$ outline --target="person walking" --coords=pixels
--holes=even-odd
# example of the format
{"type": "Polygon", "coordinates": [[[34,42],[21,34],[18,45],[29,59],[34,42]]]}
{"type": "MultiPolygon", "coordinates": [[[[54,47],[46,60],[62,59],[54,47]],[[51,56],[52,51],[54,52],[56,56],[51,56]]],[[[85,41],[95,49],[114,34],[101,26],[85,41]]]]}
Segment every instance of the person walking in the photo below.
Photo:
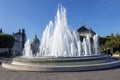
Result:
{"type": "Polygon", "coordinates": [[[107,48],[107,53],[109,56],[113,56],[112,55],[110,48],[107,48]]]}

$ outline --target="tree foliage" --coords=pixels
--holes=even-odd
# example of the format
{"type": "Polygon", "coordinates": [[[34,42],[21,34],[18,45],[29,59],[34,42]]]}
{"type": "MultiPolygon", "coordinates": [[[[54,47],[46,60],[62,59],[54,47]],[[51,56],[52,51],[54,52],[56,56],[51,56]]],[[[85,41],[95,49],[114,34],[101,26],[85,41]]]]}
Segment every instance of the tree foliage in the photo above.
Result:
{"type": "Polygon", "coordinates": [[[120,34],[116,33],[118,34],[114,35],[113,32],[110,36],[102,37],[99,38],[101,50],[108,48],[112,48],[111,49],[113,52],[114,53],[118,51],[120,51],[120,34]]]}
{"type": "Polygon", "coordinates": [[[12,35],[6,34],[0,34],[0,48],[12,48],[14,44],[14,37],[12,35]]]}

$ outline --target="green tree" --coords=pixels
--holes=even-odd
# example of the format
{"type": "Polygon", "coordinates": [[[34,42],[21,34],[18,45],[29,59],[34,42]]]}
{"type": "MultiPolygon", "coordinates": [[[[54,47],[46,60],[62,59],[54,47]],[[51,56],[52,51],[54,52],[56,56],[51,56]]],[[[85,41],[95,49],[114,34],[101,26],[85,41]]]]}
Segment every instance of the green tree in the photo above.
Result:
{"type": "Polygon", "coordinates": [[[9,50],[9,55],[11,51],[10,47],[11,48],[12,48],[14,44],[14,40],[15,40],[13,36],[8,34],[0,34],[0,48],[8,48],[9,50]]]}
{"type": "Polygon", "coordinates": [[[99,41],[101,42],[99,42],[100,44],[101,51],[102,50],[106,48],[111,48],[111,49],[113,52],[114,54],[117,50],[118,51],[120,52],[120,34],[118,34],[118,33],[114,35],[112,32],[111,35],[112,36],[100,37],[99,41]]]}

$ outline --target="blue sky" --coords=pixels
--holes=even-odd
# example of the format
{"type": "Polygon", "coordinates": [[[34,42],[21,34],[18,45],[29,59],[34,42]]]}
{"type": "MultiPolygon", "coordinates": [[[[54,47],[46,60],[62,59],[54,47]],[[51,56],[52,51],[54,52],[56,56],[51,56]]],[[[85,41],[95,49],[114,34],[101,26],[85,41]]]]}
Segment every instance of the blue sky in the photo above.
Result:
{"type": "Polygon", "coordinates": [[[17,32],[18,30],[23,28],[26,29],[27,38],[28,38],[32,39],[36,33],[40,39],[41,38],[43,30],[44,30],[50,19],[54,21],[55,19],[56,12],[59,4],[62,4],[67,10],[67,15],[68,25],[69,25],[71,29],[77,30],[83,23],[85,23],[87,27],[91,27],[95,32],[102,36],[105,36],[110,34],[111,33],[120,33],[120,0],[0,0],[0,28],[3,28],[3,32],[8,33],[17,32]]]}

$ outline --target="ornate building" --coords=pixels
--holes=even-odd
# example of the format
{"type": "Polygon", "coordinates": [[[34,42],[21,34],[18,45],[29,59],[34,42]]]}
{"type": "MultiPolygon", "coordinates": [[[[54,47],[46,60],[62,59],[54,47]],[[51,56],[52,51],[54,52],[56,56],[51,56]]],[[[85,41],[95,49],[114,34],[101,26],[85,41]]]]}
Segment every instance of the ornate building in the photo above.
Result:
{"type": "Polygon", "coordinates": [[[32,47],[33,55],[34,55],[38,54],[36,53],[40,51],[39,50],[40,41],[37,37],[37,36],[36,34],[32,42],[31,47],[32,47]]]}
{"type": "Polygon", "coordinates": [[[23,30],[19,29],[19,32],[15,33],[13,33],[14,39],[15,37],[15,42],[13,47],[12,50],[18,53],[22,53],[26,39],[26,36],[25,29],[21,29],[23,30]]]}
{"type": "Polygon", "coordinates": [[[0,33],[4,33],[2,31],[2,28],[0,28],[0,33]]]}
{"type": "MultiPolygon", "coordinates": [[[[26,39],[26,36],[25,29],[21,29],[23,30],[19,29],[19,32],[15,33],[13,32],[12,36],[13,35],[15,39],[15,41],[13,47],[11,50],[13,52],[18,53],[22,53],[26,39]]],[[[8,49],[6,48],[0,48],[0,53],[4,52],[8,52],[8,49]]],[[[4,33],[3,32],[1,27],[0,30],[0,34],[4,33]]]]}
{"type": "Polygon", "coordinates": [[[87,28],[86,25],[83,25],[77,30],[80,35],[81,36],[85,36],[90,35],[88,36],[92,37],[96,34],[91,28],[87,28]]]}

